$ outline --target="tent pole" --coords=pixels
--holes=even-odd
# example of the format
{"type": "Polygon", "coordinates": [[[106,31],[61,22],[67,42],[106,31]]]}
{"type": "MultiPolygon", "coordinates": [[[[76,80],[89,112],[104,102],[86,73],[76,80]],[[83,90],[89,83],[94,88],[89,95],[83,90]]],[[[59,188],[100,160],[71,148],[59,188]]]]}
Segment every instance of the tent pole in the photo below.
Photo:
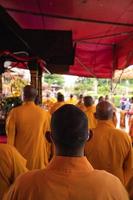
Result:
{"type": "Polygon", "coordinates": [[[38,71],[36,70],[30,70],[31,80],[31,85],[38,90],[38,71]]]}
{"type": "Polygon", "coordinates": [[[80,60],[78,57],[75,57],[75,58],[82,68],[83,68],[92,75],[93,78],[97,78],[93,72],[91,72],[91,70],[86,67],[80,60]]]}
{"type": "Polygon", "coordinates": [[[114,44],[112,50],[113,63],[112,64],[112,76],[111,80],[110,89],[111,96],[112,96],[114,92],[113,87],[113,80],[114,72],[116,68],[117,64],[117,59],[116,52],[117,46],[118,45],[114,44]]]}
{"type": "Polygon", "coordinates": [[[116,70],[117,63],[116,50],[117,46],[118,45],[114,44],[112,50],[113,63],[112,64],[112,76],[110,84],[110,88],[111,100],[113,101],[114,90],[113,87],[113,79],[115,68],[116,70]]]}
{"type": "Polygon", "coordinates": [[[42,72],[43,71],[39,70],[38,75],[38,94],[40,102],[41,105],[42,103],[42,72]]]}

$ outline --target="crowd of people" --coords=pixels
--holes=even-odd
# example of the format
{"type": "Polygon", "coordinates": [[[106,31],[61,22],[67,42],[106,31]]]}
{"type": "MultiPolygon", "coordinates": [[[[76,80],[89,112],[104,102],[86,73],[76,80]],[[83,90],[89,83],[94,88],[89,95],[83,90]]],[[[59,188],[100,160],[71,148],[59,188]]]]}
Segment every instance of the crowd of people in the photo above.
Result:
{"type": "Polygon", "coordinates": [[[0,199],[7,200],[51,200],[55,199],[58,200],[62,199],[67,200],[124,200],[133,199],[133,150],[131,137],[125,131],[116,128],[117,120],[115,106],[109,100],[108,96],[100,96],[96,105],[91,96],[86,96],[80,95],[77,102],[72,94],[65,102],[64,94],[57,93],[57,101],[53,102],[48,95],[44,103],[44,108],[41,108],[36,101],[37,93],[36,89],[29,85],[24,87],[24,100],[23,104],[11,110],[7,118],[6,124],[7,140],[7,144],[0,144],[0,199]]]}

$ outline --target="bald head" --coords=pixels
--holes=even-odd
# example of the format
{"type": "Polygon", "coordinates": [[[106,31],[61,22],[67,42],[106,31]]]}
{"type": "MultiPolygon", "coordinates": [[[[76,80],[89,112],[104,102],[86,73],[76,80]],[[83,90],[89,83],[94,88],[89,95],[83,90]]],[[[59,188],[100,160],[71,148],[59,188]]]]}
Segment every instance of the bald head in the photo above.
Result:
{"type": "Polygon", "coordinates": [[[64,95],[60,93],[58,93],[57,96],[57,101],[59,102],[63,102],[64,100],[64,95]]]}
{"type": "Polygon", "coordinates": [[[85,96],[84,99],[84,104],[86,107],[91,106],[92,106],[94,102],[92,97],[90,96],[85,96]]]}
{"type": "Polygon", "coordinates": [[[110,103],[106,101],[101,101],[103,102],[98,103],[96,107],[96,118],[100,120],[108,120],[113,118],[113,107],[110,103]]]}
{"type": "Polygon", "coordinates": [[[51,121],[51,125],[52,135],[53,140],[56,146],[60,146],[68,150],[72,148],[79,148],[84,145],[88,137],[88,121],[86,115],[79,109],[75,106],[74,105],[66,104],[53,113],[51,121]]]}
{"type": "Polygon", "coordinates": [[[101,95],[98,99],[98,102],[100,102],[104,101],[104,97],[102,96],[101,95]]]}
{"type": "Polygon", "coordinates": [[[34,101],[37,95],[37,90],[33,87],[30,85],[26,85],[23,90],[24,96],[24,100],[27,101],[34,101]]]}

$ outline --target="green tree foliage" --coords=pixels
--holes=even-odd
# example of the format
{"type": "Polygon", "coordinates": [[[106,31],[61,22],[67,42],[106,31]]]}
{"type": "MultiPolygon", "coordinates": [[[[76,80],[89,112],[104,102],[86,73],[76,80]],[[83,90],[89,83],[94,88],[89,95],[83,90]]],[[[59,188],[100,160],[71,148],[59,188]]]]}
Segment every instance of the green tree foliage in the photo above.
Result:
{"type": "Polygon", "coordinates": [[[79,79],[78,77],[75,83],[75,89],[74,87],[75,93],[80,94],[78,93],[83,93],[87,91],[89,91],[93,89],[94,79],[90,78],[79,77],[79,79]]]}
{"type": "Polygon", "coordinates": [[[110,91],[111,84],[111,80],[107,79],[98,79],[98,93],[102,95],[105,95],[109,93],[110,91]]]}
{"type": "Polygon", "coordinates": [[[110,87],[111,81],[108,79],[103,79],[87,78],[80,78],[82,77],[78,78],[76,82],[75,83],[75,93],[85,93],[90,92],[95,94],[96,91],[101,95],[101,94],[104,95],[108,94],[110,91],[110,87]],[[95,91],[96,88],[94,87],[97,87],[97,91],[96,89],[95,91]],[[96,85],[97,83],[97,86],[96,85]]]}
{"type": "Polygon", "coordinates": [[[129,80],[129,84],[133,85],[133,79],[129,79],[128,82],[129,80]]]}
{"type": "Polygon", "coordinates": [[[50,75],[49,74],[45,74],[44,77],[43,81],[49,84],[49,85],[54,84],[56,84],[60,86],[63,86],[64,82],[64,77],[61,75],[54,74],[50,75]]]}

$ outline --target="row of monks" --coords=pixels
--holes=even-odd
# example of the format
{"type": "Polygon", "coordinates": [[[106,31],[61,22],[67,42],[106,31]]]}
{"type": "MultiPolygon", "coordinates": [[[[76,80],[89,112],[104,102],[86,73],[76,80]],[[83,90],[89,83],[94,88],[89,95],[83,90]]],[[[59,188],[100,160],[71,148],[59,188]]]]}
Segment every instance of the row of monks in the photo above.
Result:
{"type": "Polygon", "coordinates": [[[22,105],[12,109],[9,114],[6,122],[7,144],[0,144],[0,199],[9,200],[46,200],[60,199],[69,200],[105,200],[123,200],[132,199],[133,187],[133,151],[131,139],[126,132],[116,128],[116,118],[114,106],[107,100],[101,98],[98,104],[94,105],[92,96],[81,97],[76,105],[72,105],[74,102],[65,102],[63,95],[59,93],[57,97],[57,102],[50,106],[47,105],[47,111],[34,103],[37,92],[32,86],[28,85],[24,89],[24,102],[22,105]]]}
{"type": "MultiPolygon", "coordinates": [[[[44,101],[44,107],[48,110],[50,114],[53,114],[57,109],[66,104],[72,104],[76,106],[83,111],[87,115],[89,123],[88,124],[88,128],[90,128],[91,129],[96,128],[97,122],[97,121],[94,115],[96,111],[96,105],[92,96],[87,96],[83,97],[83,95],[80,95],[78,101],[71,93],[69,100],[68,98],[65,102],[64,95],[60,93],[58,93],[57,96],[57,101],[55,101],[52,97],[51,99],[49,98],[44,101]]],[[[98,102],[104,101],[109,101],[108,95],[104,96],[106,97],[101,96],[99,97],[98,102]]],[[[115,110],[116,112],[116,110],[113,104],[111,103],[113,105],[114,109],[113,121],[116,127],[117,121],[115,110]]]]}

